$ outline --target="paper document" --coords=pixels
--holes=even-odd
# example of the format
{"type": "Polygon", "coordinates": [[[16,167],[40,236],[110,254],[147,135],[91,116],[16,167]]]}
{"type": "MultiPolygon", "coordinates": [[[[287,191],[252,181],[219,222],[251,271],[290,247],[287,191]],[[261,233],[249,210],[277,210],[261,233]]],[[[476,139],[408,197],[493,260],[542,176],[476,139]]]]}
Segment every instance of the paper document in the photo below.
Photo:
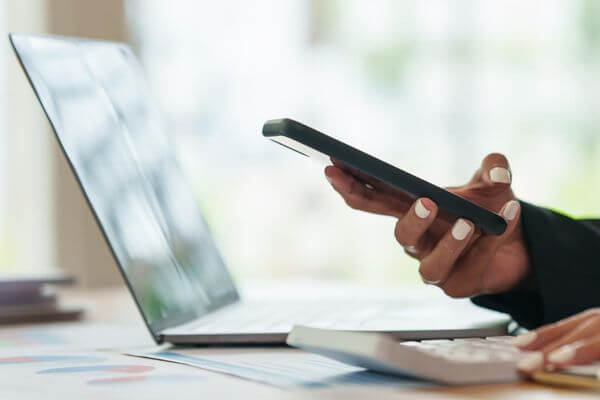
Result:
{"type": "Polygon", "coordinates": [[[5,349],[0,355],[0,399],[17,399],[22,400],[37,399],[81,399],[94,400],[119,399],[123,400],[142,399],[195,399],[230,398],[288,399],[294,397],[270,387],[178,364],[155,360],[137,358],[109,352],[93,351],[63,351],[34,348],[29,350],[16,350],[5,349]]]}
{"type": "Polygon", "coordinates": [[[148,346],[152,341],[146,331],[131,327],[115,326],[96,324],[64,323],[13,327],[0,329],[0,399],[37,400],[42,399],[81,400],[131,399],[160,400],[174,398],[178,400],[191,399],[243,398],[274,399],[295,399],[295,395],[264,385],[180,364],[150,359],[144,359],[123,355],[124,350],[107,350],[106,346],[129,345],[129,351],[157,351],[165,347],[148,346]]]}
{"type": "Polygon", "coordinates": [[[230,348],[222,349],[190,348],[183,349],[175,347],[164,351],[140,353],[130,353],[131,355],[169,361],[224,373],[284,388],[310,388],[321,389],[352,385],[367,386],[371,385],[380,386],[416,388],[434,386],[433,383],[418,380],[411,378],[404,378],[374,373],[358,367],[351,366],[323,357],[295,349],[250,349],[230,348]]]}
{"type": "Polygon", "coordinates": [[[22,325],[0,328],[0,353],[7,351],[13,351],[18,348],[25,349],[58,349],[62,351],[69,350],[93,350],[129,347],[142,347],[146,348],[153,343],[149,334],[140,327],[134,326],[121,326],[105,324],[61,323],[54,323],[50,324],[22,325]]]}

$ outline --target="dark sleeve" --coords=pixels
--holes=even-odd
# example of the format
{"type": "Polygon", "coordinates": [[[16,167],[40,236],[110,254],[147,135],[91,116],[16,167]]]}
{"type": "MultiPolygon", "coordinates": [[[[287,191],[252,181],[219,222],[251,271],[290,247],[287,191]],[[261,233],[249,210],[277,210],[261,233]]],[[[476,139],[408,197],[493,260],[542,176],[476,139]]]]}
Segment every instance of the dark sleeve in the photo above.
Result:
{"type": "Polygon", "coordinates": [[[522,208],[522,221],[524,236],[529,253],[532,266],[532,273],[525,284],[508,292],[490,295],[484,295],[471,298],[475,304],[510,314],[519,324],[527,328],[534,328],[547,323],[551,323],[589,308],[600,306],[600,220],[575,220],[552,211],[521,202],[522,208]]]}

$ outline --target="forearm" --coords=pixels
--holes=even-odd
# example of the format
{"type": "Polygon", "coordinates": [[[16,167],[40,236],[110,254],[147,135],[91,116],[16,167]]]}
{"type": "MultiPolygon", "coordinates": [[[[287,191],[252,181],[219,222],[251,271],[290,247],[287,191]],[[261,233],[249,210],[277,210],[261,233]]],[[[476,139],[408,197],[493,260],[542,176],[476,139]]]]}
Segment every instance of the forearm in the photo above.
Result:
{"type": "Polygon", "coordinates": [[[515,320],[525,327],[533,328],[543,324],[553,322],[588,308],[600,306],[600,221],[589,221],[575,220],[548,210],[522,202],[522,221],[525,239],[531,262],[531,275],[526,282],[513,290],[505,293],[479,296],[472,299],[475,304],[511,314],[515,320]]]}

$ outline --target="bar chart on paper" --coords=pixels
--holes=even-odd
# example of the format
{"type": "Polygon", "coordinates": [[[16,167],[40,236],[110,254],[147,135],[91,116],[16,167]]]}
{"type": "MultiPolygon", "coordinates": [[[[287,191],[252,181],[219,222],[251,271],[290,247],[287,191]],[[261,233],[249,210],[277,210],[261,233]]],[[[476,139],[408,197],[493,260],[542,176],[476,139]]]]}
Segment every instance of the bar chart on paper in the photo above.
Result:
{"type": "Polygon", "coordinates": [[[432,387],[433,383],[410,378],[405,379],[371,372],[361,368],[348,365],[316,355],[293,349],[262,349],[258,351],[236,349],[229,351],[222,349],[217,353],[201,349],[184,349],[174,348],[166,351],[146,353],[130,353],[137,356],[169,361],[236,376],[274,386],[288,388],[322,389],[348,385],[369,386],[412,387],[432,387]]]}

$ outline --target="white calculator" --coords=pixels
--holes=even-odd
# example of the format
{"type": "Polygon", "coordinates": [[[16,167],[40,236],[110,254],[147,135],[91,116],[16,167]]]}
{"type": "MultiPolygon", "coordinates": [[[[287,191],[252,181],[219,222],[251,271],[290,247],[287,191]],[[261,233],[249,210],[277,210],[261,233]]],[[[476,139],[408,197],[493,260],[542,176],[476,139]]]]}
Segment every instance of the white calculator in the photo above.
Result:
{"type": "Polygon", "coordinates": [[[286,344],[355,366],[382,373],[420,378],[447,384],[467,384],[512,382],[521,379],[516,367],[517,361],[528,353],[520,351],[510,343],[511,336],[446,340],[430,340],[399,342],[384,334],[331,330],[299,326],[295,326],[288,336],[286,344]]]}

